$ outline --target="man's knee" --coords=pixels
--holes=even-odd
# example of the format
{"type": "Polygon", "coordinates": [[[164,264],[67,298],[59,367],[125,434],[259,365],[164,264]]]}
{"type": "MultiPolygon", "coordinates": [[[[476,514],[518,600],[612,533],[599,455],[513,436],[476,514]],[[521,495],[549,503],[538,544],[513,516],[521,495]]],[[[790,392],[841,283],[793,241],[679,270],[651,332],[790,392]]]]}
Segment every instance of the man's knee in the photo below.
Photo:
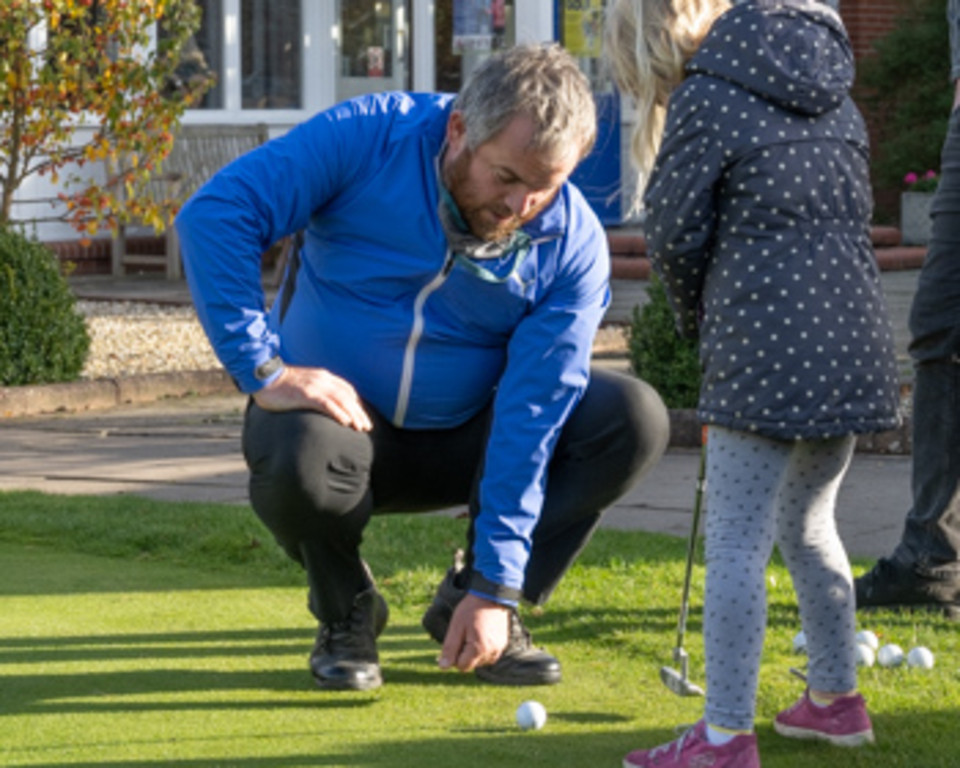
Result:
{"type": "Polygon", "coordinates": [[[371,443],[367,435],[339,424],[326,415],[309,411],[274,413],[264,411],[253,405],[248,413],[243,436],[244,455],[251,473],[251,499],[256,509],[265,506],[284,509],[291,513],[297,510],[326,515],[341,515],[349,513],[361,503],[368,491],[373,452],[371,443]]]}
{"type": "Polygon", "coordinates": [[[647,383],[635,377],[594,368],[589,388],[571,418],[560,445],[581,459],[600,454],[612,470],[615,466],[628,484],[634,482],[659,461],[668,444],[670,431],[668,411],[658,393],[647,383]]]}
{"type": "Polygon", "coordinates": [[[645,381],[635,377],[619,376],[623,400],[621,408],[624,416],[625,439],[629,441],[639,460],[648,465],[655,463],[661,458],[669,443],[670,433],[670,422],[668,409],[657,391],[645,381]]]}

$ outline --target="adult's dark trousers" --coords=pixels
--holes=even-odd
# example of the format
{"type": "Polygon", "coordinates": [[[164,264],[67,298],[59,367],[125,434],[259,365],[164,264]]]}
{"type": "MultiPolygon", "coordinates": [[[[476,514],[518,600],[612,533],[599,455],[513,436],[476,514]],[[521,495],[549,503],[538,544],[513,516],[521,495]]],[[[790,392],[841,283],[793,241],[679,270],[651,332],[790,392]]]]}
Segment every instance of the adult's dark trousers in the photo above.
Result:
{"type": "MultiPolygon", "coordinates": [[[[437,430],[398,429],[368,406],[374,429],[364,434],[339,424],[326,415],[314,411],[268,412],[251,401],[246,412],[242,446],[250,474],[249,488],[252,507],[290,557],[304,565],[310,590],[309,610],[323,623],[335,623],[348,617],[355,596],[372,584],[359,550],[365,528],[373,514],[438,510],[465,504],[470,508],[467,569],[472,561],[473,522],[478,514],[477,491],[491,419],[490,406],[459,427],[437,430]]],[[[534,532],[522,596],[536,605],[546,600],[590,538],[605,509],[632,487],[661,458],[669,439],[669,417],[661,399],[650,386],[634,377],[594,368],[589,387],[561,430],[548,471],[544,505],[534,532]]]]}
{"type": "Polygon", "coordinates": [[[912,339],[910,349],[916,372],[913,394],[913,448],[912,481],[913,505],[907,515],[901,540],[894,553],[894,559],[917,566],[931,574],[960,576],[960,110],[955,110],[951,116],[942,154],[941,179],[932,204],[932,233],[911,309],[910,324],[912,339]]]}

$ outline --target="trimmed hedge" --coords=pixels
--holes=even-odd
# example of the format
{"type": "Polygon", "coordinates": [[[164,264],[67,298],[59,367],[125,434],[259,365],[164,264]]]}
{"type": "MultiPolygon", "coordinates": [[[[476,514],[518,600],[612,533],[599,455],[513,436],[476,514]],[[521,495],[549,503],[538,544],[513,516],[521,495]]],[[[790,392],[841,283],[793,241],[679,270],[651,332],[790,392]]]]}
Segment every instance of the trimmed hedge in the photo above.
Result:
{"type": "Polygon", "coordinates": [[[40,243],[8,229],[0,228],[0,386],[16,386],[76,380],[82,370],[89,349],[90,341],[84,320],[75,307],[75,300],[60,270],[59,263],[54,254],[40,243]]]}
{"type": "Polygon", "coordinates": [[[657,277],[653,274],[647,288],[649,299],[642,308],[634,306],[628,339],[630,365],[634,373],[655,388],[669,409],[695,409],[698,400],[701,376],[697,341],[681,338],[676,331],[674,314],[669,305],[664,288],[657,277]]]}

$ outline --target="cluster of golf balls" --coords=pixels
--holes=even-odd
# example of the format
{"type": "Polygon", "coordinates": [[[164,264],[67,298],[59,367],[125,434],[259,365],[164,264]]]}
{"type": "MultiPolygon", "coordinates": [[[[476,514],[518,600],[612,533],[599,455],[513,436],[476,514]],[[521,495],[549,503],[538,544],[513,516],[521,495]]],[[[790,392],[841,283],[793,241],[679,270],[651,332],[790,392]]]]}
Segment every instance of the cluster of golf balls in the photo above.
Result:
{"type": "MultiPolygon", "coordinates": [[[[877,635],[869,630],[860,630],[856,636],[857,647],[856,648],[858,666],[872,667],[876,663],[885,668],[899,667],[905,662],[909,668],[926,669],[931,669],[934,665],[935,660],[934,655],[930,649],[924,646],[913,647],[906,655],[901,647],[893,642],[881,646],[877,635]]],[[[798,653],[806,653],[806,637],[802,630],[794,637],[793,644],[794,651],[798,653]]]]}

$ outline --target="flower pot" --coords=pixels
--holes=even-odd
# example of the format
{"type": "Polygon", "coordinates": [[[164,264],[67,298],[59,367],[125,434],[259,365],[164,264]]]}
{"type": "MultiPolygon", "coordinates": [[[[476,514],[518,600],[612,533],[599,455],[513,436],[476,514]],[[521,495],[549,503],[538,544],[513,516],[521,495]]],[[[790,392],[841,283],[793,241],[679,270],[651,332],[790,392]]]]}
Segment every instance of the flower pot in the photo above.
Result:
{"type": "Polygon", "coordinates": [[[930,208],[934,193],[930,192],[901,192],[900,218],[901,240],[903,245],[925,245],[929,242],[931,229],[930,208]]]}

